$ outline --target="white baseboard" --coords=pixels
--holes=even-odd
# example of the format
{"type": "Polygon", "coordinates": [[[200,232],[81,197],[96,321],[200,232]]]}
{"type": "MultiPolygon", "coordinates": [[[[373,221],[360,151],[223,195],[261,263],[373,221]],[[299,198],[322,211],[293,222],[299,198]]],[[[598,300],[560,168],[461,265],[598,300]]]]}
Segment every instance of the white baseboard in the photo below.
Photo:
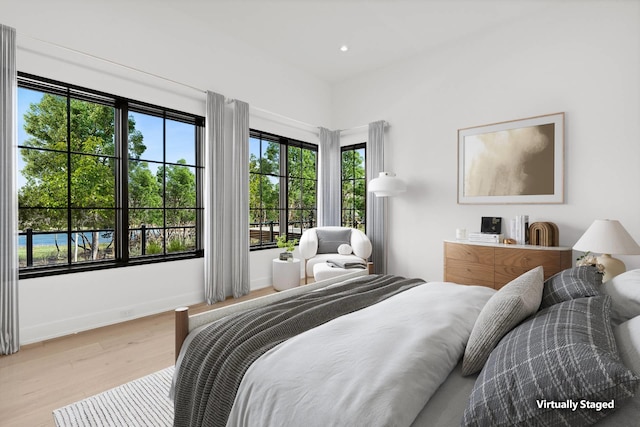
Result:
{"type": "Polygon", "coordinates": [[[203,301],[201,292],[184,294],[162,299],[148,300],[144,302],[79,316],[71,317],[55,321],[43,323],[21,328],[20,333],[20,343],[24,345],[56,338],[127,321],[172,310],[181,306],[197,304],[203,301]]]}

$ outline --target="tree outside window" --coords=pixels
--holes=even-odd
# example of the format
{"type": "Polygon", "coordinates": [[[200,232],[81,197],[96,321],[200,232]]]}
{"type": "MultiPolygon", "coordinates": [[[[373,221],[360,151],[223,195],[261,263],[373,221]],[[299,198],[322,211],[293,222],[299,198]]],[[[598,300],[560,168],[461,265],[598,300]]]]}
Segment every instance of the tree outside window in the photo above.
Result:
{"type": "Polygon", "coordinates": [[[365,144],[360,144],[356,145],[342,147],[342,226],[356,228],[364,232],[366,224],[366,181],[365,158],[365,144]]]}

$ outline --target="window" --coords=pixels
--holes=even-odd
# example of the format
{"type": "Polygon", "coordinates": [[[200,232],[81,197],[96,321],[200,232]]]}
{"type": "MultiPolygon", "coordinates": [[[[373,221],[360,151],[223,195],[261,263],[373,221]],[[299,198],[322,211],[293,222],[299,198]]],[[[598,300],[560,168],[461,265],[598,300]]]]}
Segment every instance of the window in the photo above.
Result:
{"type": "Polygon", "coordinates": [[[203,118],[148,105],[20,73],[19,77],[18,100],[18,138],[19,260],[21,277],[125,265],[138,261],[157,261],[184,256],[198,256],[202,253],[199,242],[201,204],[198,196],[200,164],[197,157],[203,125],[203,118]]]}
{"type": "Polygon", "coordinates": [[[131,104],[128,118],[141,130],[133,132],[136,137],[140,137],[144,147],[144,151],[135,150],[135,142],[129,150],[128,175],[129,227],[128,240],[130,257],[142,257],[151,255],[190,252],[196,251],[198,246],[197,219],[198,215],[197,186],[198,167],[196,163],[196,154],[198,126],[190,120],[182,121],[187,118],[169,114],[162,110],[158,111],[131,104]]]}
{"type": "Polygon", "coordinates": [[[287,234],[287,239],[299,239],[303,231],[315,226],[316,216],[317,176],[317,146],[315,145],[251,129],[250,136],[250,186],[249,197],[250,245],[251,249],[274,247],[276,239],[283,229],[287,234]]]}
{"type": "Polygon", "coordinates": [[[342,147],[341,151],[342,161],[342,226],[356,228],[364,232],[366,224],[366,180],[365,157],[365,143],[342,147]]]}

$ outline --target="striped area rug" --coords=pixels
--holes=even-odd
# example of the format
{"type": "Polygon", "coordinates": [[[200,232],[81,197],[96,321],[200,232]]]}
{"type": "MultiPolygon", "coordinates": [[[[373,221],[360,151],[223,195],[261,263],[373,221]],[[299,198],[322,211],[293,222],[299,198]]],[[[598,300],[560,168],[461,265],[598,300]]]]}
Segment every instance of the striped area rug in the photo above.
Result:
{"type": "Polygon", "coordinates": [[[117,427],[161,427],[173,425],[173,403],[168,397],[174,368],[173,366],[128,383],[53,411],[54,419],[57,427],[100,427],[104,426],[117,427]]]}

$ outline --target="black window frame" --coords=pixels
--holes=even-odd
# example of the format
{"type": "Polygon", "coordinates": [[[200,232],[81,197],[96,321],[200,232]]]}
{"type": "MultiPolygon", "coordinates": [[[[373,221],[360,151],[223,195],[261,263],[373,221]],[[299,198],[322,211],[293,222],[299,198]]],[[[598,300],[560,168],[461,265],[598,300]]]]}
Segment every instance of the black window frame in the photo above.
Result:
{"type": "Polygon", "coordinates": [[[355,206],[345,207],[344,192],[344,188],[345,182],[351,182],[351,186],[355,188],[356,181],[361,180],[364,184],[364,215],[360,223],[363,227],[354,227],[360,229],[365,232],[366,228],[367,218],[366,212],[367,200],[368,195],[367,190],[368,183],[366,178],[367,174],[366,167],[366,142],[361,142],[363,143],[354,144],[341,147],[341,201],[340,214],[341,226],[346,227],[353,227],[354,224],[345,222],[345,212],[350,212],[353,217],[356,210],[355,206]],[[342,159],[345,152],[350,151],[356,151],[359,150],[364,150],[364,176],[361,178],[356,178],[353,174],[350,178],[345,178],[345,174],[343,169],[344,163],[342,159]]]}
{"type": "MultiPolygon", "coordinates": [[[[204,127],[205,121],[204,117],[103,92],[18,71],[18,87],[66,97],[68,107],[73,98],[114,107],[114,128],[115,150],[113,157],[115,165],[115,205],[113,209],[115,218],[113,234],[114,254],[113,258],[73,263],[71,256],[71,235],[77,230],[72,230],[71,212],[74,208],[71,202],[71,186],[67,192],[67,219],[66,229],[58,231],[57,234],[67,234],[67,263],[23,267],[19,267],[19,278],[22,279],[122,267],[203,257],[203,196],[204,160],[203,155],[204,127]],[[195,225],[195,249],[183,252],[167,253],[165,246],[162,254],[148,255],[131,257],[129,253],[129,231],[128,164],[130,160],[128,148],[128,121],[130,109],[139,113],[153,115],[194,125],[196,186],[195,225]]],[[[75,154],[95,155],[84,153],[73,153],[70,148],[69,139],[67,139],[67,161],[71,162],[71,156],[75,154]]],[[[33,147],[18,145],[18,157],[23,149],[33,149],[33,147]]],[[[67,130],[68,136],[71,128],[68,108],[67,115],[67,130]]],[[[166,135],[163,139],[163,151],[166,150],[166,135]]],[[[163,160],[163,166],[174,164],[163,160]]],[[[21,230],[19,235],[27,235],[26,230],[21,230]]],[[[165,222],[162,229],[168,228],[165,222]]],[[[86,209],[85,206],[74,209],[86,209]]]]}
{"type": "MultiPolygon", "coordinates": [[[[278,227],[285,222],[287,240],[299,239],[303,231],[317,225],[318,172],[318,145],[271,133],[255,129],[250,129],[250,138],[252,138],[279,144],[279,168],[277,177],[279,178],[279,216],[278,227]],[[313,208],[305,207],[300,208],[300,210],[311,210],[313,213],[309,222],[306,227],[303,220],[300,221],[300,228],[299,233],[294,233],[290,232],[289,227],[291,224],[289,218],[292,211],[289,200],[289,178],[291,178],[291,173],[289,169],[289,148],[297,148],[309,150],[315,152],[315,179],[313,179],[313,183],[315,194],[315,202],[313,208]]],[[[249,227],[256,225],[260,228],[258,240],[258,244],[251,244],[251,230],[250,233],[250,251],[277,248],[276,239],[281,232],[272,228],[268,233],[271,238],[265,238],[265,234],[261,230],[262,223],[258,223],[254,224],[250,223],[249,227]]],[[[250,171],[250,175],[258,175],[275,177],[277,175],[261,172],[258,173],[250,171]]],[[[251,211],[256,210],[260,210],[263,208],[256,208],[250,205],[249,208],[251,218],[251,211]]],[[[305,179],[302,177],[295,177],[295,179],[305,179]]]]}

